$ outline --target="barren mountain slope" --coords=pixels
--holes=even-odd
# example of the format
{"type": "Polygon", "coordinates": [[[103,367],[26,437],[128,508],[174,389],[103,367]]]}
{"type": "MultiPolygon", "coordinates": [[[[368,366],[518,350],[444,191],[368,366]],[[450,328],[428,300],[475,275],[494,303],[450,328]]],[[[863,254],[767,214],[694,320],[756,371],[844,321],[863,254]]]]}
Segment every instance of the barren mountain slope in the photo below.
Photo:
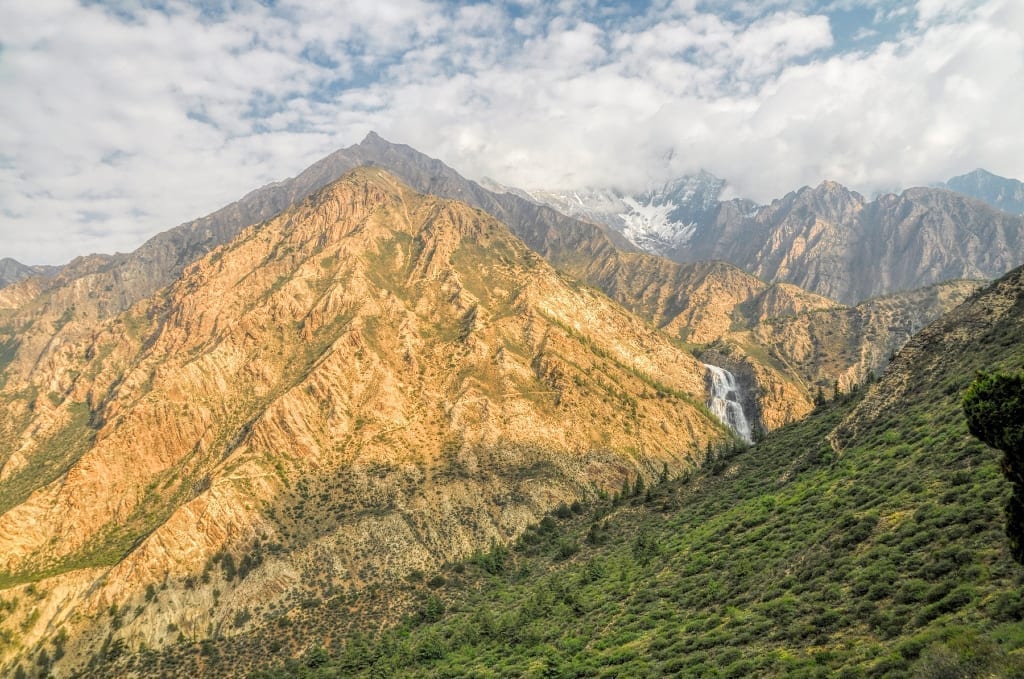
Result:
{"type": "Polygon", "coordinates": [[[950,281],[921,289],[868,300],[856,306],[809,311],[800,314],[765,318],[748,333],[736,333],[735,338],[752,342],[783,362],[811,388],[822,387],[830,397],[835,383],[843,392],[864,382],[871,373],[880,374],[891,358],[917,331],[957,306],[982,284],[977,281],[950,281]]]}
{"type": "Polygon", "coordinates": [[[63,630],[70,637],[60,669],[81,664],[103,643],[162,645],[182,633],[201,638],[255,607],[296,605],[307,598],[394,578],[512,537],[554,505],[637,477],[691,466],[710,442],[730,436],[704,410],[704,369],[697,360],[602,295],[561,276],[487,215],[464,205],[414,193],[380,170],[363,168],[262,226],[250,228],[184,272],[179,282],[78,342],[66,342],[24,380],[12,372],[3,390],[3,460],[0,565],[4,600],[17,602],[0,625],[17,640],[3,651],[8,658],[63,630]]]}

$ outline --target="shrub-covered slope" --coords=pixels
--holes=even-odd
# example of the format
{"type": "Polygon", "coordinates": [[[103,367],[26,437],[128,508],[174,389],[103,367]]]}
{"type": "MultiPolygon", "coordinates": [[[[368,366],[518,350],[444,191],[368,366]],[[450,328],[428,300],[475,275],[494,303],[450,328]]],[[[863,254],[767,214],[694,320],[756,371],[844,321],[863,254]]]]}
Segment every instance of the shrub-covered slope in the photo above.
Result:
{"type": "Polygon", "coordinates": [[[258,666],[275,676],[1019,676],[1024,670],[1024,571],[1011,560],[1004,537],[1002,508],[1009,490],[998,469],[999,454],[969,436],[960,407],[961,394],[978,369],[1018,370],[1024,361],[1024,279],[1020,269],[986,289],[918,336],[868,392],[840,398],[801,422],[780,429],[752,449],[710,461],[699,473],[665,483],[619,502],[599,501],[587,507],[565,508],[529,531],[507,555],[501,549],[411,580],[394,598],[407,605],[404,621],[375,632],[381,598],[340,596],[315,608],[274,611],[249,636],[203,648],[184,644],[163,656],[121,657],[113,667],[165,671],[250,672],[258,666]]]}

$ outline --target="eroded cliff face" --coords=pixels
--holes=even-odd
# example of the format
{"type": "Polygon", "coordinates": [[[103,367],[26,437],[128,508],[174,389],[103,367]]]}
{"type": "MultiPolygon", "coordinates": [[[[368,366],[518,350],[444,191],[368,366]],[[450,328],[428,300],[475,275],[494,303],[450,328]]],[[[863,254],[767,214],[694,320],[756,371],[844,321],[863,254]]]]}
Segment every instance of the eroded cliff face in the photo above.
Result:
{"type": "Polygon", "coordinates": [[[754,215],[741,215],[722,209],[720,219],[707,227],[703,240],[695,240],[687,258],[723,258],[767,281],[787,282],[847,304],[857,304],[872,297],[907,291],[952,279],[983,279],[996,277],[1023,261],[1024,218],[994,209],[977,200],[938,189],[914,188],[897,195],[889,194],[870,201],[834,182],[824,182],[817,187],[798,190],[759,209],[754,215]]]}
{"type": "Polygon", "coordinates": [[[963,356],[1003,355],[1003,361],[986,362],[985,370],[1006,371],[1011,372],[1019,369],[1019,363],[1006,361],[1005,348],[1017,346],[1024,335],[1024,268],[1016,268],[991,284],[976,290],[962,304],[918,332],[895,357],[881,380],[870,389],[865,397],[832,433],[830,439],[834,450],[840,453],[864,429],[880,418],[901,416],[905,404],[916,401],[920,403],[921,393],[940,389],[947,395],[956,395],[951,416],[962,417],[960,398],[975,377],[973,370],[963,370],[963,356]]]}
{"type": "Polygon", "coordinates": [[[977,281],[956,280],[909,292],[869,300],[854,307],[809,311],[792,316],[766,319],[753,327],[749,335],[756,344],[766,349],[772,357],[782,362],[811,389],[822,388],[825,396],[831,396],[836,384],[843,392],[865,382],[871,373],[880,374],[894,354],[917,332],[961,303],[982,284],[977,281]]]}
{"type": "Polygon", "coordinates": [[[625,479],[693,465],[708,443],[728,435],[696,405],[704,400],[704,368],[691,355],[598,292],[563,277],[488,215],[462,204],[416,194],[380,170],[363,168],[268,222],[251,227],[189,268],[175,284],[110,320],[71,318],[30,355],[14,353],[2,391],[0,565],[6,613],[0,627],[13,641],[0,649],[7,659],[66,633],[58,674],[83,665],[102,644],[155,645],[230,629],[242,609],[256,619],[269,606],[296,606],[302,599],[391,579],[513,537],[553,506],[601,488],[618,489],[625,479]]]}

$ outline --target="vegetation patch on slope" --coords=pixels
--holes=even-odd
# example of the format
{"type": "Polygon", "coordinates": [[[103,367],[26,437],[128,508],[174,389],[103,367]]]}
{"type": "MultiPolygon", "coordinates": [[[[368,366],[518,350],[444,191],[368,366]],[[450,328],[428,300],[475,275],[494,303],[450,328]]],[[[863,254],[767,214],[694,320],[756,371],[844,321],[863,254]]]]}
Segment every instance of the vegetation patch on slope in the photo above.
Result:
{"type": "Polygon", "coordinates": [[[824,405],[804,421],[778,429],[753,448],[710,457],[701,471],[649,488],[626,486],[621,497],[600,499],[588,506],[562,507],[525,533],[512,550],[495,544],[490,551],[412,580],[392,596],[374,592],[337,601],[356,616],[280,611],[244,634],[226,638],[206,649],[186,644],[149,659],[149,667],[291,676],[1019,676],[1024,670],[1024,572],[1011,558],[1004,534],[1003,508],[1008,491],[999,469],[1000,455],[968,434],[960,397],[978,369],[1015,372],[1024,362],[1021,328],[1024,304],[1018,271],[1014,288],[979,293],[960,314],[922,335],[884,378],[868,390],[824,405]],[[301,624],[301,630],[282,636],[279,619],[301,624]],[[991,313],[988,307],[1000,309],[988,326],[965,328],[991,313]]]}

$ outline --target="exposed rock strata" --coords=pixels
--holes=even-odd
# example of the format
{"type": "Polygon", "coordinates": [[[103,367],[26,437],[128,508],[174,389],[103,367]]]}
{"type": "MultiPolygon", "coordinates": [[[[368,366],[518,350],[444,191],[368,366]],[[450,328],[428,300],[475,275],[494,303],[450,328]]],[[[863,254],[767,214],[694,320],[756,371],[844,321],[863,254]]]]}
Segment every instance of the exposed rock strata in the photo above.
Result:
{"type": "Polygon", "coordinates": [[[41,353],[45,361],[4,385],[3,494],[16,502],[0,513],[0,570],[7,579],[38,581],[4,591],[22,603],[2,625],[19,629],[23,648],[64,628],[73,640],[61,667],[79,665],[111,634],[131,647],[169,643],[183,630],[202,637],[257,601],[285,606],[338,587],[360,587],[464,555],[495,540],[506,541],[555,505],[601,488],[618,489],[626,479],[694,465],[708,444],[727,435],[699,406],[704,397],[703,365],[601,293],[563,277],[484,212],[413,192],[379,169],[362,169],[212,252],[163,292],[105,323],[84,324],[41,353]],[[213,558],[230,553],[236,565],[257,553],[261,559],[244,580],[201,577],[213,558]],[[138,612],[107,624],[110,607],[138,612]]]}

